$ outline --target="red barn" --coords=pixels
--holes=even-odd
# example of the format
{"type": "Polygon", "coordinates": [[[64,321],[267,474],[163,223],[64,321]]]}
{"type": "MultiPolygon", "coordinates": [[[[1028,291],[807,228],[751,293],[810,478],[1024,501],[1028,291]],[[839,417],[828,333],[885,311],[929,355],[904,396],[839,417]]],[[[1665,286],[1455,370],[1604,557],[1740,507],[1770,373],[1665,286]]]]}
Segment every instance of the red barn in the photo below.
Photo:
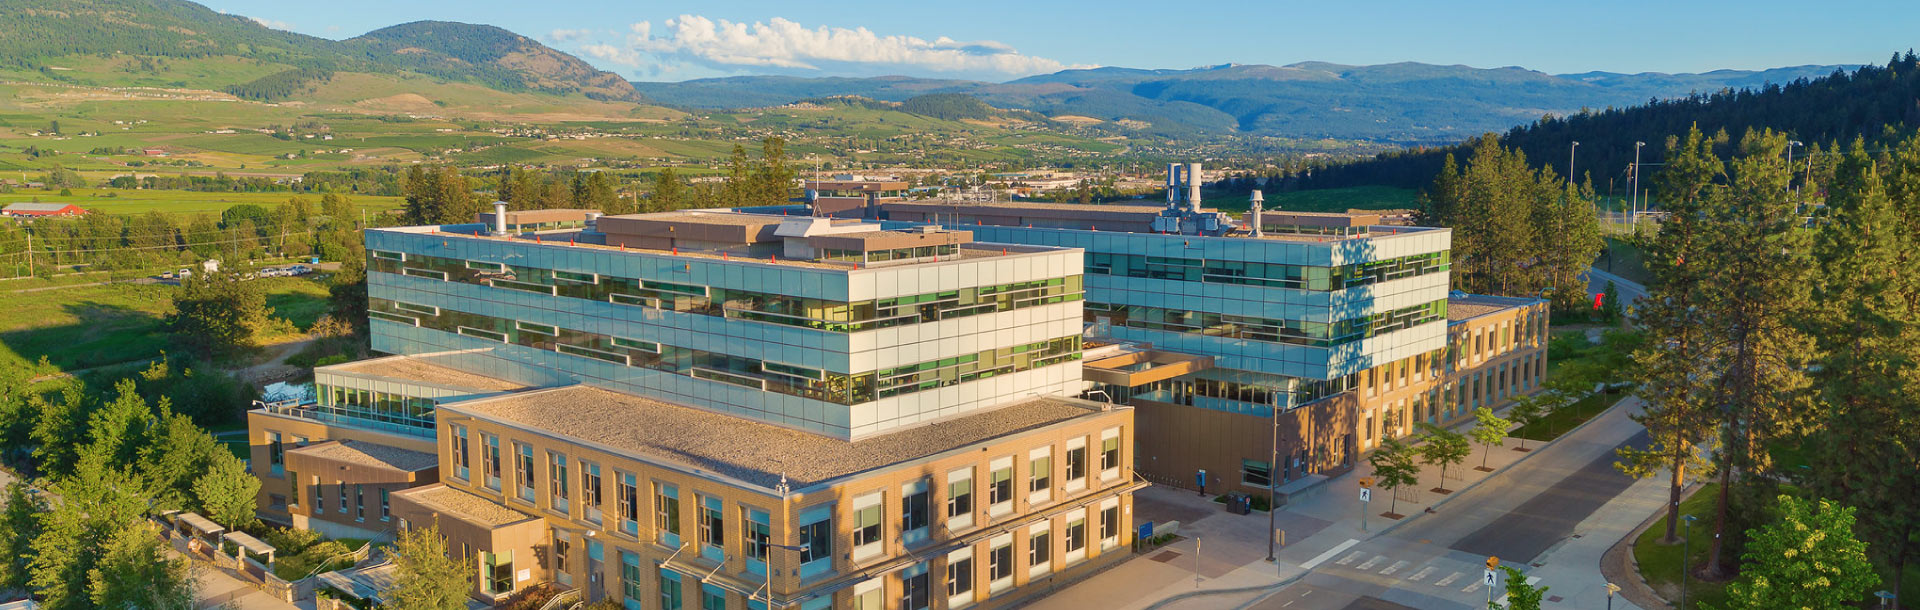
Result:
{"type": "Polygon", "coordinates": [[[73,204],[20,202],[7,205],[0,211],[0,215],[27,218],[61,216],[71,216],[85,214],[85,210],[73,204]]]}

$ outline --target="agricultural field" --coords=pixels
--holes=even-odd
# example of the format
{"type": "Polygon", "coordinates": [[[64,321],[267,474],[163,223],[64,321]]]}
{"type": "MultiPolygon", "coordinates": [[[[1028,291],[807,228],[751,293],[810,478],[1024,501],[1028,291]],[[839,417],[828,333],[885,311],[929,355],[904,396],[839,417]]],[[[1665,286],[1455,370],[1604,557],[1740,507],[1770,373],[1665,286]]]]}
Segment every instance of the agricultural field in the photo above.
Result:
{"type": "MultiPolygon", "coordinates": [[[[34,201],[52,203],[70,203],[88,210],[109,214],[142,214],[152,211],[180,215],[211,214],[216,215],[235,205],[250,204],[271,208],[295,197],[305,198],[317,208],[321,195],[309,193],[267,192],[263,193],[207,192],[168,190],[142,190],[99,188],[71,189],[72,196],[62,196],[54,191],[20,189],[13,193],[0,193],[0,206],[15,202],[34,201]]],[[[379,213],[400,208],[404,202],[402,198],[359,195],[349,195],[356,206],[370,213],[379,213]]]]}

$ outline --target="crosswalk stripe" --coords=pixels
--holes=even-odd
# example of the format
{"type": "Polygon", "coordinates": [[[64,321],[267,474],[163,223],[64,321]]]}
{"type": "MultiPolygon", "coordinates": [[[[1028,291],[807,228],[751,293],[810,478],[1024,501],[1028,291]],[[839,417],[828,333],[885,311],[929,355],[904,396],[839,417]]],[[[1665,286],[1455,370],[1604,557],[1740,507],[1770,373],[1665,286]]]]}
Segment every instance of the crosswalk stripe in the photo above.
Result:
{"type": "Polygon", "coordinates": [[[1366,556],[1366,553],[1362,551],[1356,551],[1345,556],[1336,562],[1335,563],[1343,566],[1352,564],[1353,562],[1362,557],[1366,556]]]}
{"type": "Polygon", "coordinates": [[[1356,569],[1364,571],[1371,570],[1381,562],[1385,561],[1387,558],[1381,555],[1375,555],[1374,557],[1356,567],[1356,569]]]}
{"type": "Polygon", "coordinates": [[[1417,582],[1425,578],[1437,569],[1431,566],[1423,567],[1423,568],[1414,574],[1408,577],[1409,581],[1417,582]]]}
{"type": "MultiPolygon", "coordinates": [[[[1347,540],[1300,565],[1303,569],[1310,570],[1340,553],[1358,544],[1361,541],[1354,539],[1347,540]]],[[[1339,563],[1344,565],[1363,553],[1355,552],[1339,563]]]]}
{"type": "Polygon", "coordinates": [[[1395,573],[1401,569],[1411,565],[1409,561],[1398,561],[1385,569],[1381,570],[1380,574],[1385,575],[1390,575],[1395,573]]]}
{"type": "Polygon", "coordinates": [[[1449,575],[1434,583],[1435,586],[1448,586],[1463,576],[1462,572],[1454,572],[1449,575]]]}

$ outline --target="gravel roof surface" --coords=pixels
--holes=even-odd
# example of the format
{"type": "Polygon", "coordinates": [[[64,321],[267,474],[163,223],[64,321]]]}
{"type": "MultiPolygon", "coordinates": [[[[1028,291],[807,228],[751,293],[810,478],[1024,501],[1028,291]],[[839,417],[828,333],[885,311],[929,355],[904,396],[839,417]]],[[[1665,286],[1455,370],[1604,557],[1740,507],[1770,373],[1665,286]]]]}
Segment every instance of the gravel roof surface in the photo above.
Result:
{"type": "Polygon", "coordinates": [[[506,507],[492,501],[443,484],[399,491],[395,495],[407,498],[441,515],[490,526],[499,526],[518,522],[533,518],[529,515],[506,507]]]}
{"type": "Polygon", "coordinates": [[[1504,297],[1480,295],[1453,295],[1448,298],[1448,321],[1461,321],[1507,309],[1529,305],[1539,300],[1521,297],[1504,297]]]}
{"type": "Polygon", "coordinates": [[[1122,213],[1133,213],[1156,214],[1166,206],[1162,205],[1134,205],[1088,204],[1037,202],[954,202],[932,201],[891,202],[887,205],[916,206],[929,206],[947,208],[976,208],[1022,210],[1059,210],[1122,213]]]}
{"type": "Polygon", "coordinates": [[[411,472],[428,469],[437,466],[437,455],[356,440],[342,440],[333,442],[325,442],[291,450],[287,453],[363,465],[385,467],[411,472]]]}
{"type": "Polygon", "coordinates": [[[491,392],[519,390],[530,386],[502,379],[469,373],[432,363],[420,358],[409,356],[392,356],[323,367],[335,371],[384,377],[400,380],[453,386],[491,392]]]}
{"type": "Polygon", "coordinates": [[[852,442],[588,386],[573,386],[443,405],[444,411],[468,414],[562,437],[600,444],[639,457],[675,463],[770,487],[784,474],[796,488],[943,452],[1028,429],[1099,413],[1076,402],[1050,398],[1037,399],[981,413],[852,442]]]}

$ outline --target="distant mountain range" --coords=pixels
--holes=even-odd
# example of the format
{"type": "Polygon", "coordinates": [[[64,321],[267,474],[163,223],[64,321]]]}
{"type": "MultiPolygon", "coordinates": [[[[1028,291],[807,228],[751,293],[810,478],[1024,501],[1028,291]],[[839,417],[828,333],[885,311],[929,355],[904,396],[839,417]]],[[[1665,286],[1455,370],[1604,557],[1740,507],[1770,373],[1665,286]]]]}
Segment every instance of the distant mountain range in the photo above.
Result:
{"type": "Polygon", "coordinates": [[[636,90],[657,103],[686,108],[729,108],[775,106],[811,98],[853,95],[894,102],[934,93],[970,95],[996,107],[1032,110],[1068,122],[1175,137],[1230,133],[1298,138],[1328,138],[1402,144],[1453,142],[1488,131],[1503,131],[1546,115],[1642,104],[1654,98],[1667,99],[1825,76],[1845,67],[1807,65],[1758,71],[1722,70],[1696,74],[1594,72],[1554,75],[1517,67],[1485,68],[1407,63],[1361,66],[1307,62],[1284,66],[1231,64],[1184,70],[1105,68],[1063,71],[1000,83],[903,77],[811,78],[784,76],[745,76],[673,82],[634,82],[636,90]]]}

